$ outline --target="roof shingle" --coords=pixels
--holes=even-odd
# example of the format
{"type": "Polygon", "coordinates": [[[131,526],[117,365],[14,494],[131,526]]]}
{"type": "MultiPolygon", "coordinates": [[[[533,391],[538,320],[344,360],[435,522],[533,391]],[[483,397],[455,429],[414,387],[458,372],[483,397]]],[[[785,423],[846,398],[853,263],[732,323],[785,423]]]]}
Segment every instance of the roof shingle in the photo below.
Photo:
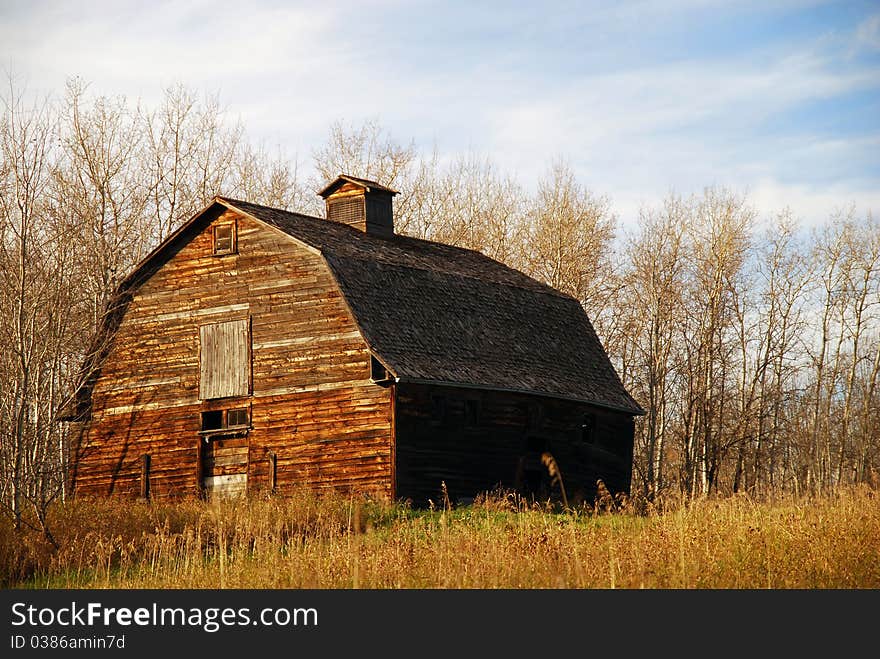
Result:
{"type": "Polygon", "coordinates": [[[222,197],[221,201],[273,226],[320,251],[333,272],[370,348],[401,381],[423,381],[528,392],[579,400],[637,415],[644,412],[623,386],[581,305],[574,299],[476,251],[399,235],[384,237],[366,234],[347,225],[222,197]]]}

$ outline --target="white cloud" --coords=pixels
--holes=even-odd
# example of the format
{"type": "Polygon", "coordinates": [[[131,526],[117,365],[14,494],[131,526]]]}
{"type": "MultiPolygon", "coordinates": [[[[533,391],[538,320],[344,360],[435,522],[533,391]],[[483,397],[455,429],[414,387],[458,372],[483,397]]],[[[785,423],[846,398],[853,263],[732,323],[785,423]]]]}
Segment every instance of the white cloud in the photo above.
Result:
{"type": "Polygon", "coordinates": [[[821,225],[837,212],[852,207],[858,215],[864,215],[870,212],[875,215],[880,211],[880,190],[860,188],[846,183],[840,183],[824,186],[818,186],[803,184],[786,184],[770,179],[761,179],[751,186],[747,196],[754,206],[763,212],[763,220],[772,220],[772,215],[788,207],[805,227],[821,225]]]}
{"type": "Polygon", "coordinates": [[[23,68],[41,84],[53,85],[57,89],[66,77],[76,74],[93,83],[104,93],[131,93],[133,88],[153,94],[171,82],[180,81],[189,85],[219,87],[272,77],[296,81],[298,77],[312,71],[326,58],[336,56],[320,38],[334,19],[334,10],[318,6],[307,8],[286,6],[249,8],[245,12],[238,4],[201,2],[191,3],[166,2],[153,4],[113,5],[104,8],[91,6],[88,12],[79,13],[74,6],[66,10],[57,6],[39,7],[31,13],[6,17],[0,29],[0,42],[14,68],[23,68]]]}
{"type": "Polygon", "coordinates": [[[856,30],[856,36],[855,38],[857,46],[867,49],[874,50],[880,50],[880,12],[870,16],[860,23],[856,30]]]}
{"type": "Polygon", "coordinates": [[[809,55],[787,57],[771,65],[761,62],[692,62],[581,78],[552,96],[497,110],[496,128],[498,141],[517,140],[565,145],[575,139],[590,143],[612,136],[646,135],[662,131],[707,130],[705,122],[712,121],[719,132],[732,124],[755,123],[804,101],[826,98],[849,91],[878,85],[877,72],[868,70],[839,73],[830,71],[825,60],[809,55]]]}
{"type": "Polygon", "coordinates": [[[806,52],[771,62],[692,62],[586,77],[551,95],[493,110],[490,152],[505,164],[512,163],[529,181],[539,177],[551,156],[562,153],[573,161],[582,180],[595,191],[609,194],[623,223],[636,219],[640,205],[660,200],[673,188],[686,195],[705,186],[724,185],[743,191],[752,188],[754,202],[762,213],[773,213],[788,203],[809,222],[819,221],[834,206],[854,202],[880,209],[871,179],[843,182],[847,175],[836,171],[836,165],[870,158],[880,151],[880,129],[872,134],[818,138],[773,133],[758,137],[765,122],[800,104],[877,86],[876,72],[868,70],[833,72],[830,61],[806,52]],[[790,183],[799,176],[804,183],[790,183]]]}
{"type": "MultiPolygon", "coordinates": [[[[876,149],[880,128],[853,137],[761,135],[767,122],[802,104],[863,90],[878,90],[877,65],[842,66],[830,51],[815,43],[803,43],[774,58],[768,49],[728,56],[624,67],[599,50],[584,69],[565,76],[519,68],[497,53],[526,46],[504,43],[467,62],[457,60],[454,46],[432,60],[429,69],[413,71],[406,57],[365,32],[361,5],[254,2],[244,9],[237,2],[193,2],[20,5],[0,7],[0,60],[21,70],[46,91],[60,91],[66,76],[79,73],[100,94],[123,94],[154,104],[163,87],[176,80],[203,91],[221,91],[221,99],[233,116],[240,116],[251,135],[281,146],[305,161],[323,139],[332,120],[377,117],[400,141],[414,137],[426,151],[436,142],[441,158],[469,149],[488,154],[502,171],[515,173],[527,187],[534,183],[554,156],[568,157],[587,186],[609,197],[622,218],[635,217],[640,204],[658,201],[673,187],[686,194],[714,184],[751,188],[757,205],[786,203],[809,213],[838,201],[876,206],[876,179],[849,180],[835,169],[835,163],[869,159],[876,149]]],[[[602,5],[570,15],[589,24],[588,34],[617,29],[636,17],[646,29],[692,10],[713,9],[716,0],[650,1],[633,5],[602,5]]],[[[867,48],[880,44],[880,14],[863,20],[855,38],[867,48]]],[[[479,21],[468,29],[521,18],[477,9],[479,21]]],[[[433,47],[453,45],[440,39],[433,47]]]]}

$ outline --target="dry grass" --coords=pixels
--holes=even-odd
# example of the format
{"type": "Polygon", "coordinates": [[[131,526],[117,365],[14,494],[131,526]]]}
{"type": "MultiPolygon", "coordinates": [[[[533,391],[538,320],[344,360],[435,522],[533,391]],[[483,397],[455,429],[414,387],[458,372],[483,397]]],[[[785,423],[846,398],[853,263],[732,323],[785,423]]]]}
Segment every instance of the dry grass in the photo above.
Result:
{"type": "Polygon", "coordinates": [[[291,497],[211,505],[196,501],[152,504],[97,501],[74,501],[53,511],[53,531],[61,547],[56,551],[34,534],[15,534],[4,520],[0,525],[0,585],[7,587],[63,588],[767,588],[880,588],[880,507],[876,490],[851,489],[820,498],[787,498],[759,503],[743,497],[702,501],[665,512],[601,512],[597,509],[558,513],[529,508],[510,497],[487,497],[465,508],[415,512],[406,507],[339,498],[318,499],[305,493],[291,497]]]}

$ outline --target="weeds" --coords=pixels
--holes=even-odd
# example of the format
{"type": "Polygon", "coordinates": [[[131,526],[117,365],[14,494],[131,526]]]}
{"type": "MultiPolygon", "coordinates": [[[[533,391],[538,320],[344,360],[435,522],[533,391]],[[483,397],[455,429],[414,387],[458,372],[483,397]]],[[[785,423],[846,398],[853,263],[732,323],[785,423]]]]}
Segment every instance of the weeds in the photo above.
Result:
{"type": "Polygon", "coordinates": [[[874,489],[856,488],[817,498],[784,498],[762,503],[746,497],[701,500],[660,510],[623,497],[614,497],[601,491],[593,505],[563,511],[502,491],[484,494],[467,506],[455,506],[446,499],[438,510],[421,510],[354,497],[317,497],[305,492],[291,496],[209,503],[198,501],[142,503],[84,499],[54,506],[49,514],[58,549],[38,533],[14,531],[7,519],[0,522],[0,583],[3,587],[58,588],[758,588],[880,588],[880,510],[874,489]]]}

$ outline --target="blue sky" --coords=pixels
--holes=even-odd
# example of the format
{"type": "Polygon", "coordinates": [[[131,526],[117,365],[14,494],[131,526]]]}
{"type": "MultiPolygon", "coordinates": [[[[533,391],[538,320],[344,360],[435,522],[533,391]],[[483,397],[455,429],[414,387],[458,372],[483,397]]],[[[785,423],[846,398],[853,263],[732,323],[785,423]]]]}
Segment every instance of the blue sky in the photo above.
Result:
{"type": "Polygon", "coordinates": [[[449,157],[470,149],[490,157],[502,171],[513,173],[525,187],[532,187],[554,158],[567,158],[586,187],[609,198],[623,223],[633,220],[641,204],[654,204],[671,190],[687,195],[710,185],[724,185],[743,192],[765,218],[787,205],[807,224],[819,222],[836,209],[854,205],[859,214],[880,210],[880,2],[714,2],[710,0],[676,0],[621,3],[575,2],[474,3],[470,2],[169,2],[24,2],[0,0],[0,61],[27,82],[30,92],[62,92],[65,78],[76,75],[90,82],[92,92],[157,102],[165,86],[179,82],[200,90],[218,92],[231,117],[240,117],[251,135],[309,164],[311,151],[322,144],[332,120],[358,123],[374,117],[397,139],[449,157]]]}

